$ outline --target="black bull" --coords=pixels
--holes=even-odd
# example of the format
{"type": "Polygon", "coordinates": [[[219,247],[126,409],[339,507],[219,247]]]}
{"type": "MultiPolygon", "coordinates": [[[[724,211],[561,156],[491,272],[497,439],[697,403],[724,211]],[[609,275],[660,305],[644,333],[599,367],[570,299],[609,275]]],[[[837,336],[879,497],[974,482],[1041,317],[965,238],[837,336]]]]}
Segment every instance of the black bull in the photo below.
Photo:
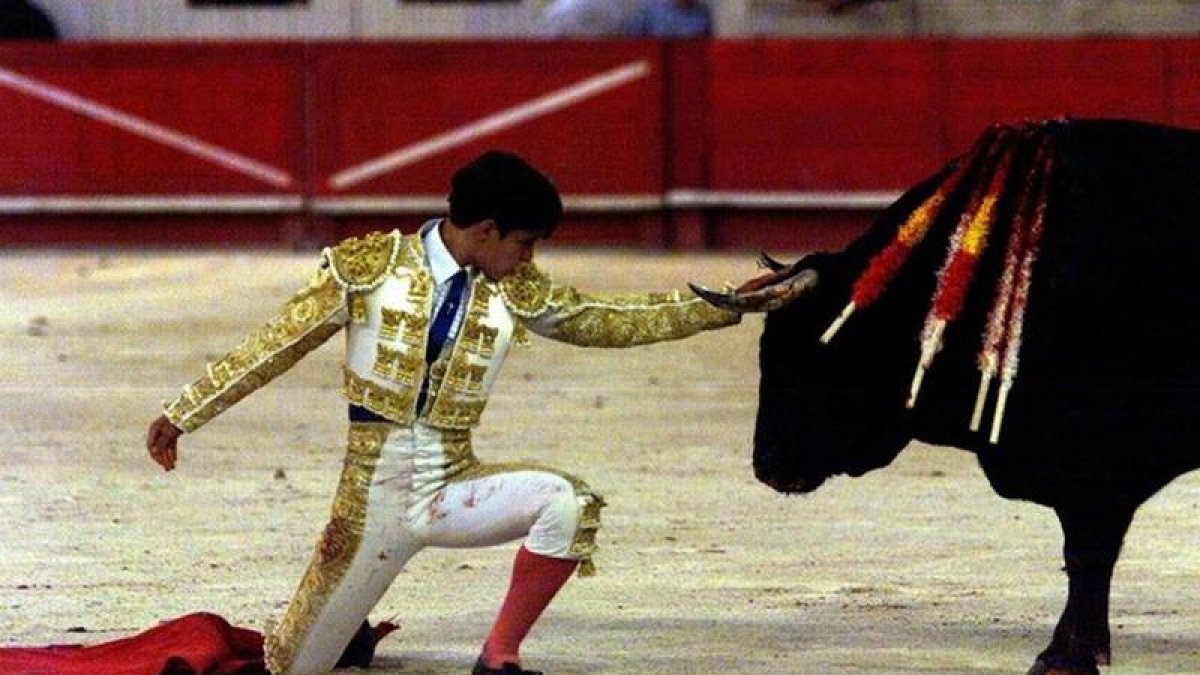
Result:
{"type": "Polygon", "coordinates": [[[1077,120],[1024,125],[1008,129],[1009,173],[994,181],[997,213],[957,316],[948,326],[913,407],[906,406],[920,350],[920,338],[954,232],[998,165],[997,156],[966,155],[901,197],[865,234],[840,253],[811,255],[778,272],[777,279],[816,275],[816,284],[798,299],[767,314],[760,352],[761,381],[754,445],[754,469],[759,479],[784,493],[810,492],[836,474],[858,475],[888,465],[912,439],[973,451],[994,489],[1003,496],[1053,507],[1062,525],[1070,595],[1049,646],[1040,654],[1030,673],[1092,674],[1110,659],[1108,608],[1111,576],[1125,534],[1138,506],[1179,475],[1200,466],[1200,307],[1200,133],[1121,120],[1077,120]],[[1006,243],[1024,203],[1043,205],[1042,230],[1029,282],[1017,373],[996,443],[989,440],[994,393],[979,431],[970,428],[980,382],[979,353],[1009,254],[1006,243]],[[875,303],[856,311],[827,344],[820,339],[848,302],[853,285],[919,206],[940,189],[950,194],[926,233],[875,303]],[[1040,172],[1046,187],[1031,198],[1029,177],[1040,172]]]}

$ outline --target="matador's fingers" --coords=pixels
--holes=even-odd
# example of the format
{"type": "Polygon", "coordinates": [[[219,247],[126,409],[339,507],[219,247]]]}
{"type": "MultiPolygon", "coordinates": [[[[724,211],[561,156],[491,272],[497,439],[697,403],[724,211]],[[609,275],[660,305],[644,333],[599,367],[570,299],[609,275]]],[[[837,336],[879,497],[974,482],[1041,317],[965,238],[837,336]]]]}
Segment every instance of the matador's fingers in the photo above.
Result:
{"type": "Polygon", "coordinates": [[[177,447],[173,444],[169,445],[164,452],[164,461],[161,463],[166,471],[170,471],[174,469],[177,461],[178,452],[177,447]]]}
{"type": "Polygon", "coordinates": [[[147,433],[147,449],[152,459],[168,471],[172,470],[176,463],[178,455],[177,442],[180,432],[164,415],[155,420],[150,426],[147,433]]]}

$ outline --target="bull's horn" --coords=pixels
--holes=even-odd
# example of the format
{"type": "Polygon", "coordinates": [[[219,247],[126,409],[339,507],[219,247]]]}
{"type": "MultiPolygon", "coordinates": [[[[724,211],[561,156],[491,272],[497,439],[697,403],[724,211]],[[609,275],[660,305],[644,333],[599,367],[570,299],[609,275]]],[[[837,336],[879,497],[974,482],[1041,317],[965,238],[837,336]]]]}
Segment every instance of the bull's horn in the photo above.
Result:
{"type": "Polygon", "coordinates": [[[771,256],[764,252],[760,252],[757,262],[760,268],[769,269],[776,272],[784,269],[789,266],[771,257],[771,256]]]}
{"type": "Polygon", "coordinates": [[[722,292],[713,290],[703,286],[688,282],[687,285],[696,295],[710,304],[719,308],[735,311],[742,311],[736,308],[736,295],[731,291],[722,292]]]}
{"type": "Polygon", "coordinates": [[[808,269],[782,281],[757,290],[746,292],[719,292],[691,283],[687,284],[698,296],[717,307],[741,313],[754,312],[771,312],[784,306],[816,287],[818,278],[817,271],[808,269]]]}

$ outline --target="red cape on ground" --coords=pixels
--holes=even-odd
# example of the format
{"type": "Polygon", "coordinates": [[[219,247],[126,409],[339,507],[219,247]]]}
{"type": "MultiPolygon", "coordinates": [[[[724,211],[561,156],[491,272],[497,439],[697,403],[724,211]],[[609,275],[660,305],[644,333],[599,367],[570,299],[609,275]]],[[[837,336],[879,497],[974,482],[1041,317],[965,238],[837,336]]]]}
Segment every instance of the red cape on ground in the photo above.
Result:
{"type": "MultiPolygon", "coordinates": [[[[222,617],[209,613],[193,613],[163,623],[131,637],[94,645],[55,645],[44,647],[16,647],[0,648],[0,673],[7,675],[268,675],[263,658],[263,636],[255,630],[233,626],[222,617]]],[[[382,623],[374,628],[360,631],[339,662],[348,665],[369,665],[377,641],[395,629],[391,623],[382,623]]]]}

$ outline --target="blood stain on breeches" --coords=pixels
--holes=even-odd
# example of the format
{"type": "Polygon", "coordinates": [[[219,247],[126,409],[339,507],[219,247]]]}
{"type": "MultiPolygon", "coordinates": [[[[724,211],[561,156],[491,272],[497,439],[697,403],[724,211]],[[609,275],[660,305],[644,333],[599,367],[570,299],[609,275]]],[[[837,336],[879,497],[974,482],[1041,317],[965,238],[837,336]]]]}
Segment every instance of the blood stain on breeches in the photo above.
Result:
{"type": "Polygon", "coordinates": [[[569,485],[563,480],[554,480],[552,481],[544,482],[540,487],[540,491],[544,493],[562,493],[569,489],[569,485]]]}
{"type": "Polygon", "coordinates": [[[440,508],[445,502],[447,490],[443,489],[438,491],[430,502],[428,509],[429,519],[432,521],[439,521],[444,519],[450,514],[440,508]]]}
{"type": "Polygon", "coordinates": [[[504,482],[502,478],[495,478],[486,482],[481,485],[473,485],[470,491],[464,499],[463,504],[465,508],[473,508],[495,495],[500,489],[504,482]]]}

